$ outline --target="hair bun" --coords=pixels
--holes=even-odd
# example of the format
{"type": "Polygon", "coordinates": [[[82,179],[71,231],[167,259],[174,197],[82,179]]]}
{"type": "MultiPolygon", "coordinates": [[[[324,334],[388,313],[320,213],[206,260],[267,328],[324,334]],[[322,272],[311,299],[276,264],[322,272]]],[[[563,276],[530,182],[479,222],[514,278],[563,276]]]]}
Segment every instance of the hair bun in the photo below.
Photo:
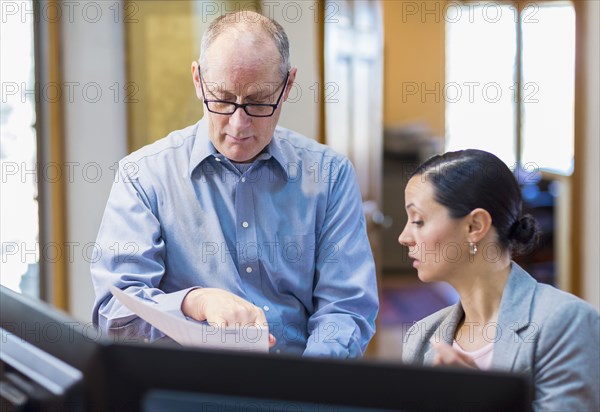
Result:
{"type": "Polygon", "coordinates": [[[516,253],[520,254],[528,252],[536,246],[539,238],[539,234],[538,225],[534,217],[528,214],[522,216],[512,225],[509,237],[513,244],[513,248],[516,253]]]}

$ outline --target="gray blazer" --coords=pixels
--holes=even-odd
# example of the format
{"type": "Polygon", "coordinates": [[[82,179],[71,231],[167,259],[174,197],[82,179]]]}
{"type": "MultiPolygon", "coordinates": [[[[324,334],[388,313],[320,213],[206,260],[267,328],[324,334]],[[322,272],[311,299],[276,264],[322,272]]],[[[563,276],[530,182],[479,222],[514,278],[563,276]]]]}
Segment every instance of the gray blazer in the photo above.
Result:
{"type": "MultiPolygon", "coordinates": [[[[513,261],[511,272],[503,293],[497,323],[488,325],[489,337],[494,343],[492,369],[529,374],[534,385],[533,406],[534,411],[600,411],[600,315],[596,309],[579,298],[550,286],[539,283],[513,261]]],[[[457,326],[465,315],[459,301],[456,305],[445,308],[414,324],[405,335],[403,349],[403,362],[431,365],[436,354],[429,340],[443,341],[451,345],[457,326]]]]}

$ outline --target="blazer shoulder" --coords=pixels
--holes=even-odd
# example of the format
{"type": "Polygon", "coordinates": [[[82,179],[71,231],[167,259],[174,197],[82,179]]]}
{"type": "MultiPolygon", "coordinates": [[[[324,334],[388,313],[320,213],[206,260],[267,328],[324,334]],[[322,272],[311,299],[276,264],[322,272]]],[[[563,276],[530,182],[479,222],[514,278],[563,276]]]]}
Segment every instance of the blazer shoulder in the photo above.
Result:
{"type": "Polygon", "coordinates": [[[402,357],[404,362],[409,363],[423,363],[423,356],[429,345],[429,341],[446,319],[450,317],[455,307],[454,305],[442,309],[414,323],[405,334],[403,340],[402,357]]]}
{"type": "Polygon", "coordinates": [[[439,326],[452,312],[455,306],[453,305],[444,308],[416,322],[412,327],[419,327],[422,331],[436,330],[439,326]]]}
{"type": "Polygon", "coordinates": [[[533,312],[533,317],[540,319],[556,319],[560,321],[566,321],[581,317],[588,317],[598,319],[600,318],[600,313],[589,303],[567,292],[558,289],[552,286],[544,284],[538,284],[536,290],[534,297],[533,312]]]}

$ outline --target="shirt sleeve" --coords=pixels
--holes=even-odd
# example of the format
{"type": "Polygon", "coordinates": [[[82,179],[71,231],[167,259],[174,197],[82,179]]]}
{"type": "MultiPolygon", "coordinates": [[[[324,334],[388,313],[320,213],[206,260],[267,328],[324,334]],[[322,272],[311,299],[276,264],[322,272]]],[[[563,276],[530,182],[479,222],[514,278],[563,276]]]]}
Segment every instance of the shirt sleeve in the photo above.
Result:
{"type": "Polygon", "coordinates": [[[161,332],[138,317],[114,298],[109,290],[109,286],[113,285],[130,294],[159,305],[162,310],[182,317],[181,304],[185,296],[193,287],[172,293],[166,293],[158,288],[165,271],[165,244],[161,236],[160,223],[156,216],[156,195],[150,190],[145,190],[140,180],[138,164],[124,159],[120,163],[104,214],[96,243],[91,265],[91,273],[96,296],[93,312],[93,322],[104,332],[111,332],[120,339],[145,339],[156,340],[164,336],[161,332]]]}
{"type": "Polygon", "coordinates": [[[309,336],[304,354],[310,356],[323,356],[344,358],[362,356],[375,331],[375,320],[379,307],[376,276],[373,257],[367,235],[361,197],[355,173],[349,161],[345,159],[327,165],[330,186],[327,210],[323,225],[317,238],[316,271],[313,293],[314,311],[308,319],[308,330],[309,336]]]}

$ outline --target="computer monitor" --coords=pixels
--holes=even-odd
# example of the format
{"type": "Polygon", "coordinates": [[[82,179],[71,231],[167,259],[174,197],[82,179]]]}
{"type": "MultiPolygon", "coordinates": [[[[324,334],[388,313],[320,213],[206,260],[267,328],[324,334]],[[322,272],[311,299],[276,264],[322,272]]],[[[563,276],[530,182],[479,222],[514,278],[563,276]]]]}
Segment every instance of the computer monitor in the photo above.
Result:
{"type": "Polygon", "coordinates": [[[0,326],[2,334],[0,349],[0,410],[20,409],[25,410],[87,410],[152,411],[173,410],[208,411],[337,411],[341,412],[378,411],[524,411],[531,409],[531,386],[526,377],[506,373],[444,368],[421,367],[362,360],[338,360],[185,348],[172,343],[123,343],[98,334],[90,325],[83,325],[49,306],[2,288],[0,292],[0,326]]]}
{"type": "Polygon", "coordinates": [[[292,357],[275,355],[208,351],[134,344],[130,345],[115,344],[106,350],[105,367],[115,374],[108,380],[111,408],[159,411],[170,405],[177,405],[176,410],[229,411],[405,411],[530,411],[530,385],[525,377],[506,373],[444,368],[420,367],[362,360],[340,360],[292,357]]]}
{"type": "Polygon", "coordinates": [[[64,313],[40,301],[14,292],[0,285],[0,411],[19,410],[35,411],[40,410],[91,410],[91,392],[98,380],[95,373],[101,360],[96,329],[91,325],[83,325],[64,313]]]}

